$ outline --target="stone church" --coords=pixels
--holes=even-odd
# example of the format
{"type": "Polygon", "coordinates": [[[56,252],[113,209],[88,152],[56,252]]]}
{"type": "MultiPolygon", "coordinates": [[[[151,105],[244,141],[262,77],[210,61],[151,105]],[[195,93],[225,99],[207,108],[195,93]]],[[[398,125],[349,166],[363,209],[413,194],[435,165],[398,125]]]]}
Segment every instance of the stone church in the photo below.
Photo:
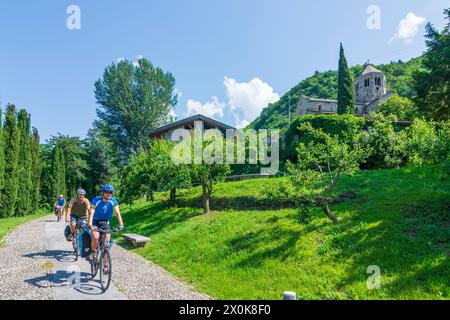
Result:
{"type": "MultiPolygon", "coordinates": [[[[377,108],[379,104],[383,102],[391,96],[393,92],[388,92],[386,78],[383,72],[377,69],[370,64],[366,64],[363,72],[359,76],[354,83],[355,105],[355,114],[362,116],[377,108]]],[[[302,95],[301,94],[296,110],[296,115],[311,114],[333,114],[337,113],[337,100],[321,99],[312,98],[302,95]]]]}

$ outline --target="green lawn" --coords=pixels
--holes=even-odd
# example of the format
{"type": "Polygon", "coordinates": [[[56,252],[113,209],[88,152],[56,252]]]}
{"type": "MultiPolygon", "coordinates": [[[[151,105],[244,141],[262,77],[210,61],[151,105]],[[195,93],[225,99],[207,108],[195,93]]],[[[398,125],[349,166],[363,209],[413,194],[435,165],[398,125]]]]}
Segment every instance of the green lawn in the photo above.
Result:
{"type": "MultiPolygon", "coordinates": [[[[155,262],[201,291],[219,299],[280,299],[283,291],[292,290],[305,299],[450,299],[450,163],[432,167],[366,171],[342,179],[337,192],[354,191],[358,197],[332,206],[332,210],[340,220],[338,224],[332,224],[318,208],[314,210],[314,220],[308,225],[300,223],[295,208],[276,208],[276,204],[271,203],[270,209],[262,209],[267,204],[260,193],[269,183],[282,182],[284,178],[253,180],[219,184],[213,194],[212,209],[226,208],[204,217],[201,209],[194,207],[165,208],[165,202],[150,203],[140,202],[122,209],[127,231],[150,236],[152,240],[143,248],[133,251],[155,262]],[[367,268],[370,264],[381,267],[381,290],[367,290],[367,268]]],[[[186,205],[198,204],[199,188],[182,191],[181,204],[186,205]]]]}
{"type": "Polygon", "coordinates": [[[20,225],[24,223],[44,216],[50,214],[46,211],[39,211],[39,212],[27,216],[19,217],[6,218],[0,219],[0,247],[4,245],[3,241],[4,237],[8,235],[13,229],[20,225]]]}

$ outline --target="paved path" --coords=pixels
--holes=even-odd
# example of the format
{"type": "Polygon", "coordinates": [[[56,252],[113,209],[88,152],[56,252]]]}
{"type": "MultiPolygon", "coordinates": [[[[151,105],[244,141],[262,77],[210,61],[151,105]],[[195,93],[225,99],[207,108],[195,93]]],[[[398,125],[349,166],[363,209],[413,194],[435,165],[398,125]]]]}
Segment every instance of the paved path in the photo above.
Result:
{"type": "Polygon", "coordinates": [[[209,299],[206,295],[193,292],[191,288],[160,267],[116,245],[112,248],[113,274],[111,285],[107,292],[102,292],[98,277],[92,280],[89,279],[90,269],[88,262],[81,258],[75,262],[71,242],[67,242],[63,236],[64,222],[56,223],[53,215],[30,222],[15,229],[7,239],[5,248],[0,248],[0,299],[24,299],[91,300],[98,299],[102,300],[111,299],[117,300],[132,299],[209,299]]]}

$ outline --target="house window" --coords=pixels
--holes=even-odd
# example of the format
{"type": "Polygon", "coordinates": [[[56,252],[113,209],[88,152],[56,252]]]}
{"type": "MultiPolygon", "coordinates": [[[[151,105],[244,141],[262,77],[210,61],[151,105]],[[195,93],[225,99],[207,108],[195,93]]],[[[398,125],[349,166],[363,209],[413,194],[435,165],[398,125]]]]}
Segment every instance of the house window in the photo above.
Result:
{"type": "Polygon", "coordinates": [[[375,80],[375,84],[379,86],[381,86],[381,77],[376,77],[375,80]]]}
{"type": "Polygon", "coordinates": [[[364,86],[367,87],[370,85],[370,79],[365,79],[364,82],[364,86]]]}

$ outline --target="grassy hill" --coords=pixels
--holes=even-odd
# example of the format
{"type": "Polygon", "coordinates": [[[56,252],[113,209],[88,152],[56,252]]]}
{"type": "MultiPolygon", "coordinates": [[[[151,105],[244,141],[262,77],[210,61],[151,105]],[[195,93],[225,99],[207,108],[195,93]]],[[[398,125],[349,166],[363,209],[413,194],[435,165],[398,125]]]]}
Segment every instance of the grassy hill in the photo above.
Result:
{"type": "MultiPolygon", "coordinates": [[[[337,71],[331,70],[324,72],[317,72],[313,75],[305,79],[282,96],[279,101],[263,109],[261,115],[250,124],[248,128],[259,129],[264,128],[268,129],[275,128],[282,129],[287,127],[288,123],[288,96],[292,95],[291,107],[291,111],[294,111],[299,98],[300,94],[316,98],[337,99],[337,71]]],[[[413,83],[412,74],[422,66],[422,57],[418,57],[405,62],[400,61],[387,64],[377,65],[375,66],[386,74],[388,90],[395,91],[401,96],[410,98],[415,95],[413,87],[413,83]]],[[[363,65],[358,65],[350,68],[353,73],[355,79],[363,70],[363,65]]]]}
{"type": "Polygon", "coordinates": [[[341,222],[333,225],[318,208],[314,210],[314,220],[309,224],[300,223],[295,209],[286,204],[272,203],[271,208],[267,208],[262,192],[269,184],[286,182],[285,178],[252,180],[219,184],[213,193],[212,210],[222,207],[221,211],[205,216],[196,204],[201,192],[197,187],[181,193],[181,206],[169,210],[163,201],[152,203],[140,202],[122,209],[127,231],[150,236],[152,240],[144,247],[133,251],[162,266],[199,290],[219,299],[280,299],[283,291],[292,290],[304,299],[450,299],[450,162],[438,166],[387,170],[362,171],[351,177],[343,177],[336,194],[348,191],[356,192],[357,198],[332,205],[332,209],[341,222]],[[367,290],[367,267],[375,264],[381,268],[381,290],[367,290]]]}

